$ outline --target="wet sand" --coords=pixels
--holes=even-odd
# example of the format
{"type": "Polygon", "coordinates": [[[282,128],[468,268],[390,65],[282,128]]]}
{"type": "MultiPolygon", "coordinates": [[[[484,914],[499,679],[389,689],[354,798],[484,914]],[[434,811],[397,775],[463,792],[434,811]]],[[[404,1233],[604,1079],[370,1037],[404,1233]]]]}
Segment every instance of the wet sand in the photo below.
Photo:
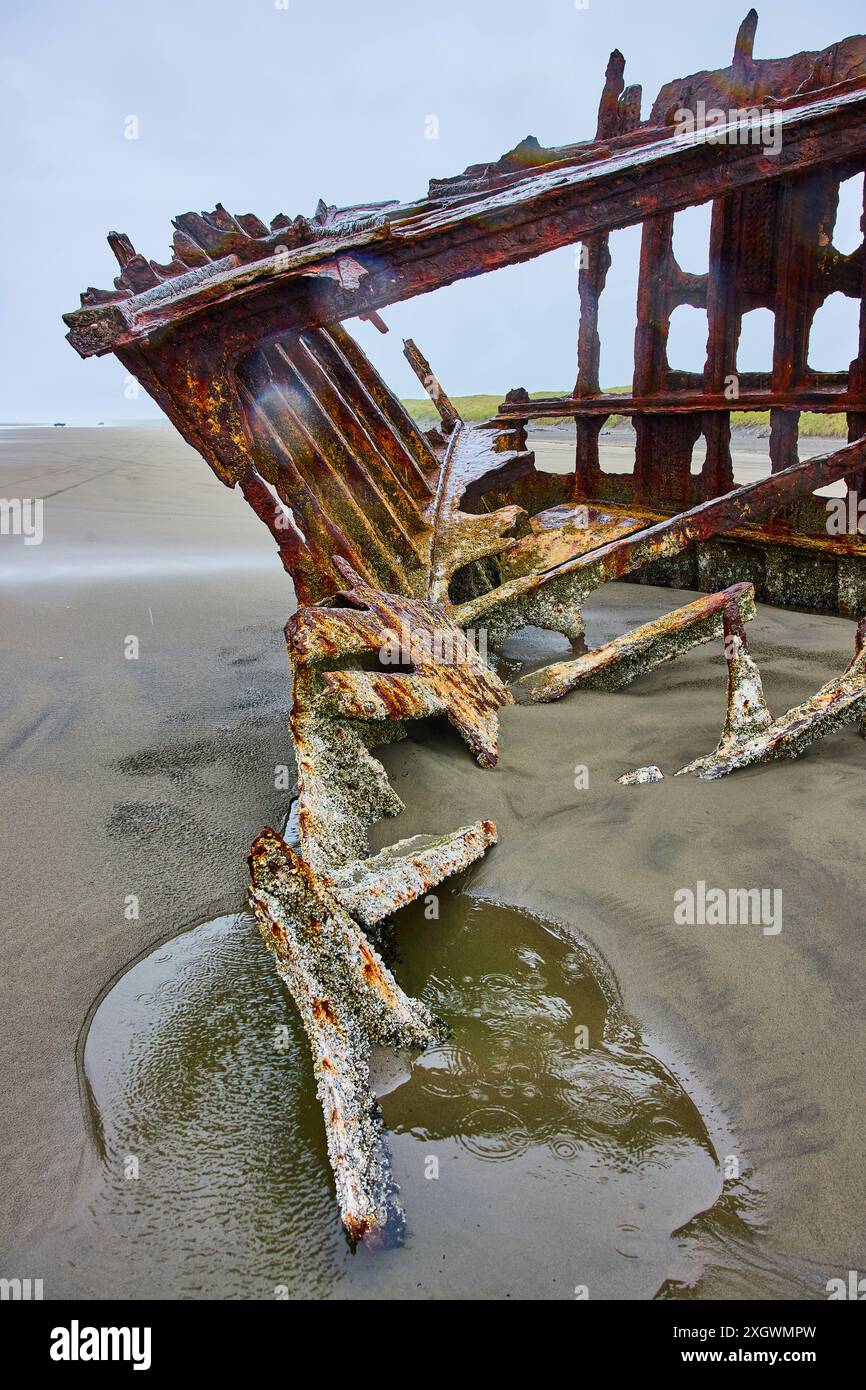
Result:
{"type": "MultiPolygon", "coordinates": [[[[287,736],[288,682],[281,632],[293,598],[264,529],[168,428],[3,432],[0,436],[0,495],[45,496],[45,542],[24,552],[19,538],[0,538],[3,657],[0,739],[3,772],[2,969],[5,988],[2,1274],[45,1278],[46,1297],[85,1291],[67,1252],[97,1162],[79,1089],[85,1022],[114,977],[160,941],[242,905],[246,847],[264,823],[282,824],[290,793],[274,786],[274,766],[291,761],[287,736]],[[124,637],[140,637],[139,660],[124,660],[124,637]],[[124,916],[128,894],[139,897],[139,920],[124,916]]],[[[681,1266],[668,1276],[706,1296],[823,1297],[825,1278],[865,1266],[862,1162],[866,1125],[857,1072],[865,1041],[860,883],[865,745],[852,728],[827,740],[801,761],[757,768],[713,784],[686,778],[631,789],[615,784],[618,773],[654,761],[668,774],[716,743],[724,715],[724,662],[715,646],[694,652],[616,695],[579,694],[551,707],[503,711],[500,769],[482,773],[450,732],[431,724],[381,754],[407,810],[375,831],[375,846],[418,831],[446,830],[481,815],[496,820],[501,842],[471,874],[471,891],[572,925],[598,947],[616,977],[625,1008],[698,1105],[720,1158],[734,1154],[756,1202],[748,1248],[722,1238],[703,1278],[684,1237],[681,1266]],[[703,879],[709,886],[782,888],[785,923],[776,937],[757,926],[675,927],[673,894],[703,879]],[[588,787],[575,789],[575,766],[587,767],[588,787]]],[[[851,622],[762,608],[748,632],[776,713],[806,697],[847,662],[854,642],[851,622]]],[[[695,595],[615,584],[587,604],[588,640],[594,645],[695,595]]],[[[85,1292],[121,1297],[126,1285],[107,1259],[103,1286],[85,1292]]],[[[562,1242],[580,1242],[580,1230],[563,1221],[562,1242]]],[[[546,1288],[540,1267],[536,1296],[563,1296],[546,1288]]],[[[696,1241],[705,1256],[717,1237],[696,1241]]]]}
{"type": "Polygon", "coordinates": [[[0,892],[4,997],[2,1162],[4,1195],[0,1241],[5,1272],[26,1271],[37,1232],[66,1209],[90,1149],[82,1122],[77,1047],[89,1008],[111,978],[161,938],[242,904],[245,854],[263,823],[283,817],[291,792],[274,788],[274,766],[291,761],[286,726],[289,698],[283,629],[294,595],[262,526],[170,428],[0,431],[0,496],[43,496],[44,543],[25,548],[20,537],[0,537],[2,836],[0,892]],[[139,636],[139,659],[124,659],[128,635],[139,636]],[[127,919],[127,896],[139,897],[139,919],[127,919]]]}
{"type": "MultiPolygon", "coordinates": [[[[670,776],[694,756],[714,748],[725,717],[725,666],[718,643],[694,651],[616,694],[577,693],[554,705],[502,711],[500,765],[488,775],[454,756],[448,735],[438,730],[382,751],[383,762],[408,809],[395,823],[376,827],[376,843],[424,829],[436,830],[482,816],[496,822],[501,841],[473,873],[473,891],[571,923],[602,952],[645,1036],[663,1040],[662,1052],[701,1107],[720,1157],[734,1155],[751,1191],[761,1193],[766,1235],[757,1275],[742,1284],[736,1270],[715,1269],[702,1291],[727,1296],[822,1296],[828,1274],[862,1266],[865,1256],[862,1152],[866,1138],[866,1112],[851,1070],[866,1044],[862,950],[863,913],[859,890],[866,746],[853,727],[829,738],[801,760],[757,767],[713,783],[670,776]],[[709,887],[782,889],[783,925],[779,935],[764,935],[760,925],[680,926],[674,924],[674,893],[701,880],[709,887]],[[622,772],[656,762],[667,775],[662,783],[624,788],[615,781],[622,772]],[[575,789],[576,767],[587,768],[588,787],[575,789]]],[[[805,698],[842,666],[853,647],[853,623],[761,608],[748,629],[751,650],[760,663],[770,708],[779,713],[805,698]]],[[[696,595],[622,585],[599,591],[586,606],[588,643],[595,645],[696,595]]]]}

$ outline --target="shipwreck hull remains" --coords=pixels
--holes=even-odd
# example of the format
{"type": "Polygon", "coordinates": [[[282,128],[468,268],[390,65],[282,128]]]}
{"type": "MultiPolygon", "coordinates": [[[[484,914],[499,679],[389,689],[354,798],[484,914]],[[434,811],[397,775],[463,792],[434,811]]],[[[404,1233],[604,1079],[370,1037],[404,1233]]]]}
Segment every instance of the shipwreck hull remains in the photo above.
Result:
{"type": "MultiPolygon", "coordinates": [[[[830,534],[820,488],[844,480],[858,493],[866,480],[866,250],[843,254],[832,245],[840,184],[866,170],[866,37],[849,38],[822,52],[769,61],[753,59],[756,14],[741,25],[731,67],[669,83],[641,122],[639,88],[625,86],[623,55],[611,54],[593,140],[551,149],[529,137],[500,159],[437,181],[416,202],[318,208],[311,218],[211,212],[177,217],[169,262],[148,261],[122,233],[108,236],[121,268],[112,290],[88,289],[66,321],[72,346],[84,357],[115,353],[227,487],[237,488],[268,529],[300,604],[286,631],[295,697],[291,730],[298,766],[298,846],[294,850],[269,828],[255,841],[250,860],[251,906],[308,1032],[343,1222],[356,1240],[399,1228],[401,1216],[369,1083],[367,1054],[373,1042],[420,1048],[438,1036],[425,1004],[405,996],[368,937],[382,920],[482,855],[497,839],[490,821],[432,831],[369,855],[368,828],[403,807],[371,749],[404,733],[407,720],[444,715],[485,768],[496,764],[499,709],[513,700],[482,651],[529,623],[581,638],[586,595],[613,579],[672,584],[713,594],[594,653],[535,674],[520,693],[544,701],[593,683],[610,689],[753,616],[755,599],[859,617],[866,607],[866,535],[830,534]],[[543,401],[510,389],[493,420],[466,424],[411,339],[404,352],[439,412],[437,428],[420,431],[343,324],[354,316],[374,321],[388,304],[580,242],[577,380],[572,395],[543,401]],[[600,390],[598,312],[611,264],[610,232],[639,222],[643,229],[632,391],[614,396],[600,390]],[[832,374],[809,367],[809,337],[816,311],[835,292],[860,303],[859,352],[832,374]],[[732,415],[739,410],[770,411],[770,475],[736,488],[730,448],[732,415]],[[532,420],[552,416],[575,422],[574,473],[556,477],[537,469],[526,435],[532,420]],[[692,372],[671,370],[667,350],[671,315],[683,304],[707,312],[707,360],[692,372]],[[676,214],[701,202],[712,205],[708,273],[685,273],[672,252],[676,214]],[[774,313],[773,367],[765,374],[737,372],[742,316],[757,307],[774,313]],[[798,459],[798,421],[803,410],[846,415],[849,443],[818,459],[798,459]],[[634,422],[636,447],[633,474],[610,476],[599,467],[599,435],[613,415],[634,422]],[[696,120],[709,106],[727,114],[709,130],[696,120]],[[691,471],[694,446],[706,442],[701,472],[691,471]]],[[[862,713],[862,630],[855,661],[838,690],[818,692],[815,737],[829,700],[833,718],[862,713]]]]}

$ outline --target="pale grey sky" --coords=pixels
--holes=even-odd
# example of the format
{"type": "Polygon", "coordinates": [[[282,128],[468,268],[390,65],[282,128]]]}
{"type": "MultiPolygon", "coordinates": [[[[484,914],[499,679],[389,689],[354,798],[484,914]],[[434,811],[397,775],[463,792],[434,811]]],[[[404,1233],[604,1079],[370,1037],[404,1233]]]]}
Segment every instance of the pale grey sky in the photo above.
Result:
{"type": "MultiPolygon", "coordinates": [[[[627,57],[626,79],[644,85],[643,116],[663,81],[730,62],[735,32],[749,5],[661,0],[590,0],[586,10],[569,0],[444,0],[428,5],[400,0],[151,0],[139,4],[109,0],[4,0],[0,51],[4,214],[0,293],[4,329],[0,363],[0,421],[129,419],[160,414],[147,398],[125,400],[123,371],[112,357],[82,362],[65,341],[61,312],[74,308],[85,285],[108,287],[117,268],[104,236],[111,229],[127,232],[142,254],[166,260],[173,214],[215,206],[261,215],[311,213],[319,197],[336,204],[419,195],[429,180],[499,155],[529,133],[552,146],[591,136],[608,53],[617,45],[627,57]],[[140,122],[140,139],[124,139],[126,117],[140,122]],[[425,120],[438,116],[439,139],[425,139],[425,120]]],[[[449,393],[504,392],[510,385],[568,390],[574,381],[577,304],[573,251],[564,249],[539,261],[459,284],[386,311],[387,338],[360,324],[361,339],[400,394],[419,394],[399,348],[404,333],[417,339],[449,393]]],[[[863,0],[762,0],[755,54],[764,58],[825,45],[864,28],[863,0]]],[[[613,238],[614,267],[603,302],[603,385],[620,385],[631,379],[637,232],[629,228],[613,238]]],[[[843,367],[855,352],[853,302],[828,308],[816,333],[813,366],[843,367]]],[[[700,365],[706,328],[694,319],[673,337],[672,365],[700,365]]],[[[705,231],[698,211],[680,240],[687,269],[705,269],[705,231]]],[[[853,248],[859,216],[853,196],[847,198],[839,238],[853,248]]]]}

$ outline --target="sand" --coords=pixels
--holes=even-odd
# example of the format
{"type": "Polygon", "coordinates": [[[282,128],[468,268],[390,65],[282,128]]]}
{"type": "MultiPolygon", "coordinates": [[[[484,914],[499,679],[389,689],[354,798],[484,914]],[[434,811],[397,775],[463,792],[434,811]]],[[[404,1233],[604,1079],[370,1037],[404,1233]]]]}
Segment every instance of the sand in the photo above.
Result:
{"type": "Polygon", "coordinates": [[[3,779],[0,890],[4,992],[3,1209],[1,1244],[13,1273],[25,1263],[31,1234],[65,1206],[87,1146],[79,1097],[77,1044],[90,1007],[112,977],[160,939],[242,904],[245,860],[252,837],[269,820],[282,824],[291,792],[275,789],[275,766],[292,762],[286,726],[289,696],[282,628],[293,605],[293,591],[263,527],[170,428],[0,432],[0,495],[45,497],[43,545],[24,548],[20,537],[0,537],[2,649],[0,740],[3,779]],[[125,637],[139,636],[139,659],[124,659],[125,637]],[[139,897],[139,920],[126,919],[126,897],[139,897]]]}
{"type": "MultiPolygon", "coordinates": [[[[265,823],[282,824],[291,792],[275,786],[274,767],[289,763],[287,670],[281,630],[292,605],[292,589],[261,526],[168,427],[117,430],[5,431],[0,434],[0,495],[45,497],[45,541],[24,551],[20,538],[0,537],[3,656],[0,715],[3,780],[2,975],[5,983],[2,1274],[43,1274],[29,1266],[49,1230],[61,1232],[83,1166],[93,1161],[80,1098],[79,1050],[89,1012],[115,976],[159,941],[242,904],[248,842],[265,823]],[[140,638],[138,660],[123,658],[128,635],[140,638]],[[139,919],[124,915],[129,894],[139,898],[139,919]]],[[[481,815],[496,820],[501,842],[472,874],[472,891],[570,923],[592,941],[614,971],[627,1007],[699,1104],[721,1156],[736,1155],[765,1230],[749,1270],[709,1271],[699,1293],[820,1296],[829,1275],[866,1266],[863,1231],[864,1106],[856,1075],[866,1042],[859,886],[866,745],[853,728],[837,734],[800,761],[755,768],[713,784],[685,778],[631,788],[616,785],[619,773],[655,761],[669,774],[718,740],[724,713],[724,663],[716,646],[698,650],[615,695],[576,694],[554,706],[503,711],[500,768],[482,772],[449,730],[429,725],[381,755],[407,810],[375,831],[375,846],[417,831],[447,830],[481,815]],[[782,889],[783,929],[773,937],[756,926],[675,926],[674,893],[700,880],[711,886],[782,889]],[[576,766],[588,771],[588,787],[575,788],[576,766]]],[[[748,632],[774,713],[802,700],[843,666],[853,650],[853,623],[763,607],[748,632]]],[[[587,604],[588,639],[593,645],[696,596],[690,593],[614,584],[587,604]]]]}

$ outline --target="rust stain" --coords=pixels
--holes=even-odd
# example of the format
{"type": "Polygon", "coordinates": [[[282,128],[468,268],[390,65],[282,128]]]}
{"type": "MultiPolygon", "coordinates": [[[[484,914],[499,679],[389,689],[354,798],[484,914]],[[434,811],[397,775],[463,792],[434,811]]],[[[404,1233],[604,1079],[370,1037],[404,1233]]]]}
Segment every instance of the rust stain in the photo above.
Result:
{"type": "Polygon", "coordinates": [[[311,1008],[314,1016],[317,1022],[326,1024],[332,1027],[340,1027],[335,1009],[328,1000],[321,998],[314,998],[311,1002],[311,1008]]]}
{"type": "Polygon", "coordinates": [[[379,992],[388,1004],[394,1003],[394,995],[384,976],[378,963],[365,943],[361,940],[359,947],[362,958],[362,971],[365,981],[379,992]]]}

